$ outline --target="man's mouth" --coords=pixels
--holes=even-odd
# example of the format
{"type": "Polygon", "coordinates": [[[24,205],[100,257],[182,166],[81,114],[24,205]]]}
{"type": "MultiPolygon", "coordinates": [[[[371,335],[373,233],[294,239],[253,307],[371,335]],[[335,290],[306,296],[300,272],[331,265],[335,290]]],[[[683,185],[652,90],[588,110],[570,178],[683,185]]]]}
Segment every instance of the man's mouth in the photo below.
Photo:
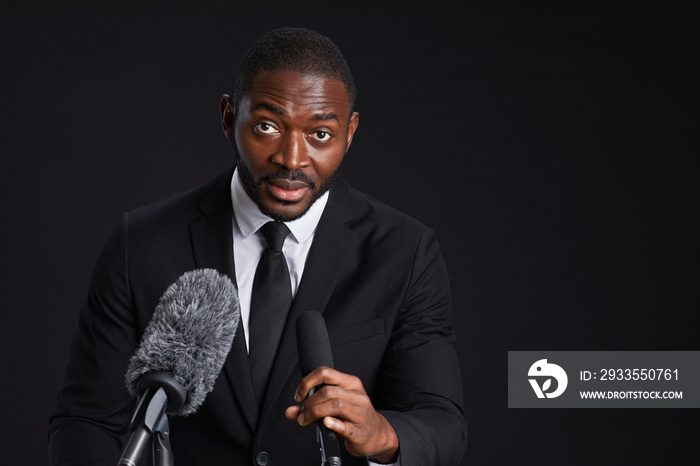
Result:
{"type": "Polygon", "coordinates": [[[308,184],[302,181],[296,181],[276,178],[274,179],[267,180],[268,189],[273,197],[279,200],[289,202],[295,202],[301,200],[304,196],[309,188],[308,184]]]}

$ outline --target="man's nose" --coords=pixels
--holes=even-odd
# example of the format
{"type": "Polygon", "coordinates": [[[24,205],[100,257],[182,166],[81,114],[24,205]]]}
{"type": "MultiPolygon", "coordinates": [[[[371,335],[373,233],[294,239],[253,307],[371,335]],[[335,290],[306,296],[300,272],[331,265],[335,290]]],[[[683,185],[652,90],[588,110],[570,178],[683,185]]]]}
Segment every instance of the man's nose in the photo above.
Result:
{"type": "Polygon", "coordinates": [[[306,167],[310,165],[309,150],[304,134],[300,132],[288,132],[283,137],[280,142],[278,149],[272,158],[273,163],[283,166],[289,170],[293,170],[306,167]]]}

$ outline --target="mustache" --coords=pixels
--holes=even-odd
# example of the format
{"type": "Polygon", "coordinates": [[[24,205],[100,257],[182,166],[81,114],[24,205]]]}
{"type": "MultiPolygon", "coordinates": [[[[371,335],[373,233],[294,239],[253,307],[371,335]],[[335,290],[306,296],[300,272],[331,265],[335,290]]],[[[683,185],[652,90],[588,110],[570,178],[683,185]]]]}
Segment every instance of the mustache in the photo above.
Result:
{"type": "Polygon", "coordinates": [[[283,179],[291,181],[300,181],[306,183],[312,190],[316,188],[316,183],[309,177],[304,173],[302,169],[288,170],[281,169],[273,172],[268,173],[263,176],[259,179],[259,183],[265,182],[274,179],[283,179]]]}

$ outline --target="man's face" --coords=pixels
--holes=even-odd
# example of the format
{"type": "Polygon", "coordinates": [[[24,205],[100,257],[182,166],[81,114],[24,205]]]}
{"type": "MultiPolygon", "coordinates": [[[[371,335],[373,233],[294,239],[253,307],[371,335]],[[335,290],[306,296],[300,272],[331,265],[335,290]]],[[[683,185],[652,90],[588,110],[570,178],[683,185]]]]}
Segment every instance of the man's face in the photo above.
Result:
{"type": "Polygon", "coordinates": [[[350,145],[359,120],[357,112],[350,115],[350,104],[343,84],[337,80],[285,71],[263,71],[254,78],[249,91],[235,108],[228,96],[224,96],[221,103],[223,129],[228,138],[234,140],[238,154],[238,170],[246,192],[256,203],[262,212],[276,220],[289,221],[302,216],[329,187],[350,145]]]}

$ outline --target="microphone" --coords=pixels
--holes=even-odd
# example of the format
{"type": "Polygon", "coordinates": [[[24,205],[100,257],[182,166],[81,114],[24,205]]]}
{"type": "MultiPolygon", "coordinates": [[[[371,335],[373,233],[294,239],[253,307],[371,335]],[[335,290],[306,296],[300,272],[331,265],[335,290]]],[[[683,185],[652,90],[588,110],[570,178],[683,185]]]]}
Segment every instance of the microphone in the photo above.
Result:
{"type": "Polygon", "coordinates": [[[139,399],[130,426],[133,433],[117,465],[135,466],[152,434],[158,433],[153,446],[155,464],[172,464],[173,458],[170,449],[167,414],[182,416],[194,413],[202,404],[207,394],[211,391],[229,352],[240,318],[240,313],[237,290],[229,278],[212,269],[198,269],[185,273],[164,292],[144,333],[139,346],[130,361],[125,377],[127,391],[139,399]]]}
{"type": "MultiPolygon", "coordinates": [[[[297,345],[299,356],[299,361],[302,377],[304,377],[318,367],[323,366],[333,368],[333,359],[328,335],[323,317],[320,313],[310,311],[301,314],[297,319],[296,324],[297,345]]],[[[342,462],[337,434],[325,426],[321,419],[317,424],[317,441],[321,450],[321,466],[341,466],[342,462]]],[[[309,396],[313,395],[322,385],[310,389],[309,396]]]]}

